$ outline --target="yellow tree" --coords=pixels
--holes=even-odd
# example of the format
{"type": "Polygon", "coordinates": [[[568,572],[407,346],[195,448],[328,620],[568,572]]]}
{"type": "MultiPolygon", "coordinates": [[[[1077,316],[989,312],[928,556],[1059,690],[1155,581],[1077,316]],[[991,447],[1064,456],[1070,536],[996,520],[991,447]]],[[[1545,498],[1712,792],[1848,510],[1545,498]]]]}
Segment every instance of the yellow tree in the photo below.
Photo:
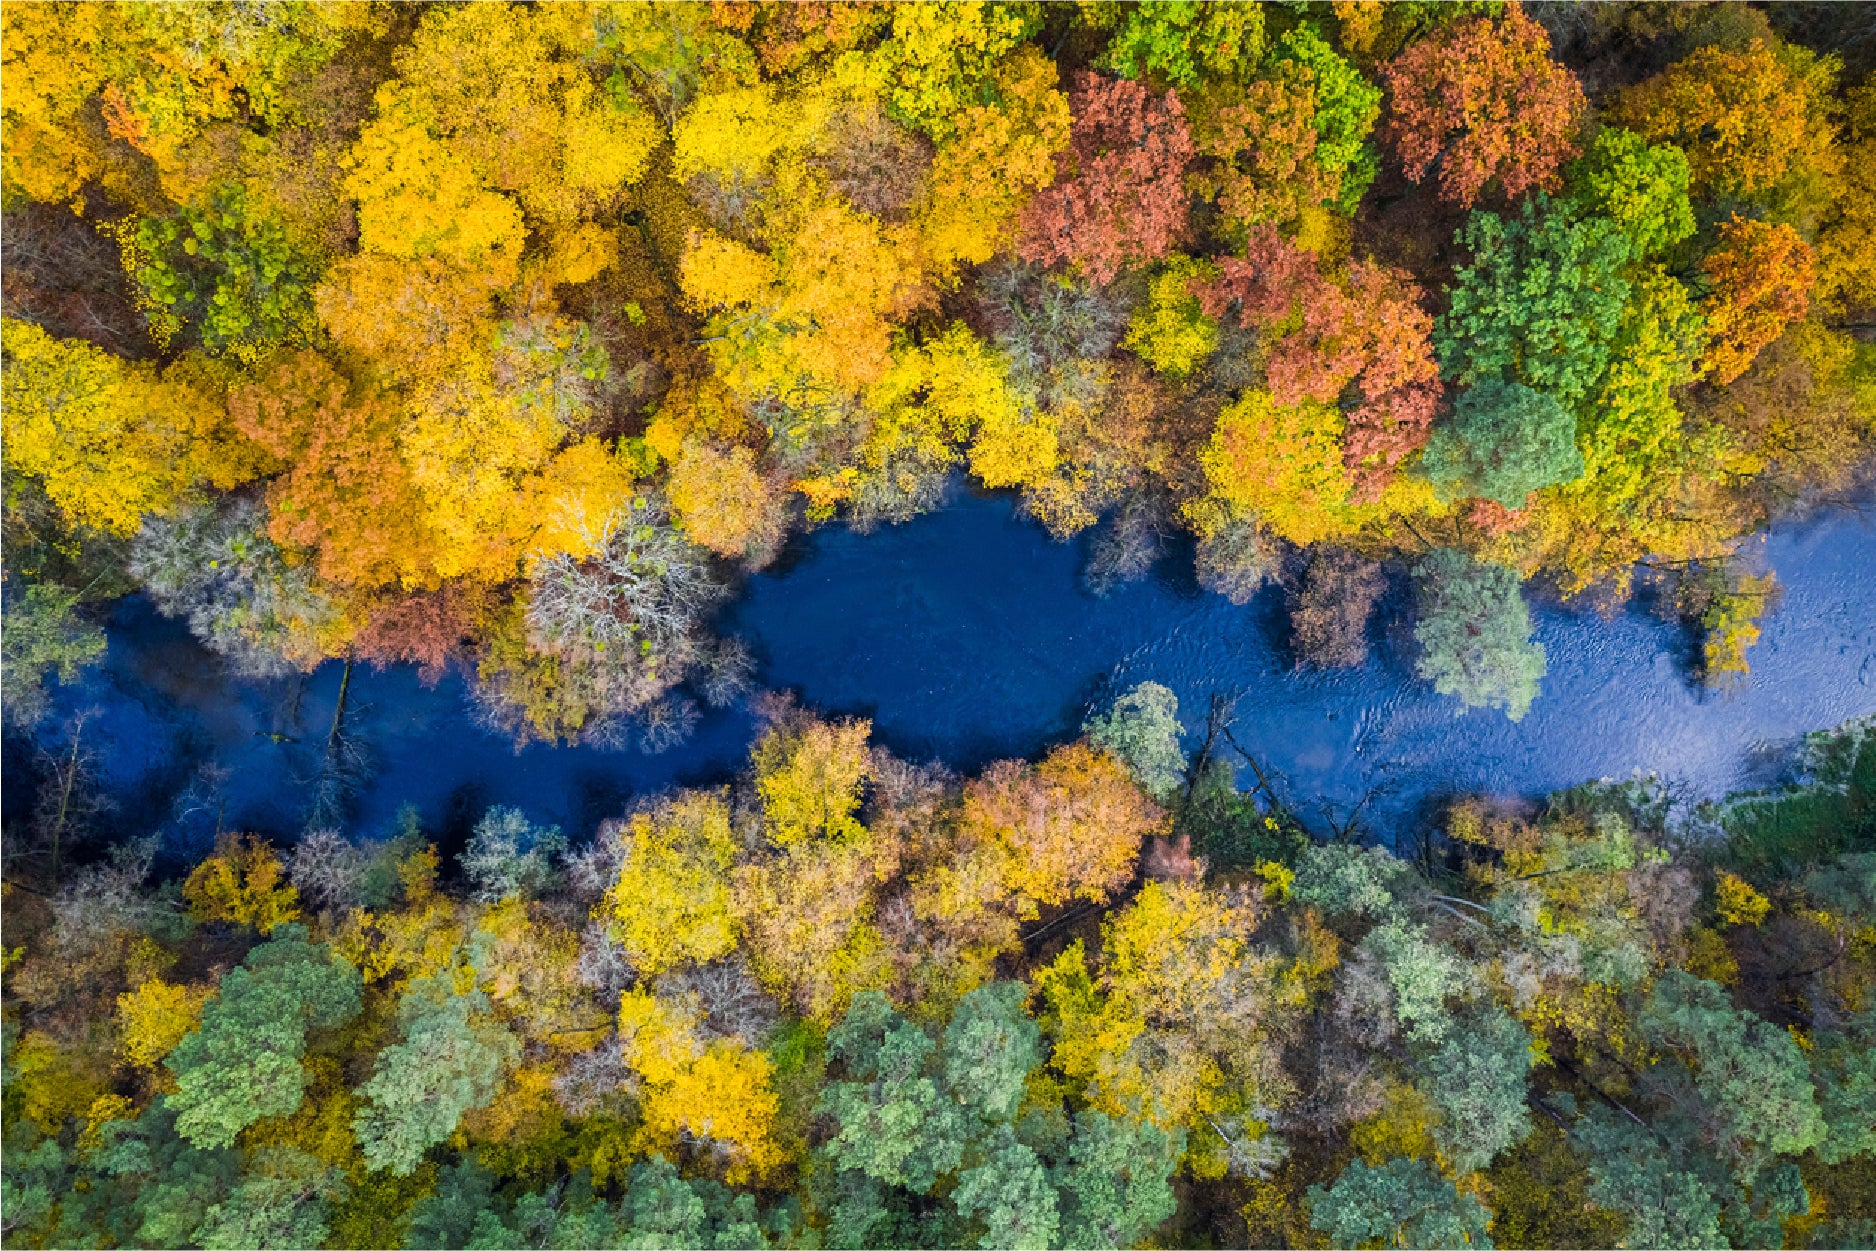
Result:
{"type": "Polygon", "coordinates": [[[737,945],[737,923],[732,906],[730,872],[739,846],[730,826],[728,810],[721,793],[686,792],[630,817],[621,837],[625,852],[619,878],[608,891],[603,907],[613,935],[639,972],[654,976],[683,961],[707,962],[728,954],[737,945]]]}
{"type": "Polygon", "coordinates": [[[0,323],[0,354],[4,355],[5,461],[11,469],[41,478],[47,493],[69,521],[120,534],[134,533],[145,514],[168,511],[199,485],[230,488],[255,476],[265,455],[233,435],[210,376],[185,359],[161,374],[149,365],[124,361],[82,341],[55,339],[33,324],[7,319],[0,323]]]}
{"type": "Polygon", "coordinates": [[[1161,829],[1162,812],[1142,794],[1126,767],[1112,756],[1079,742],[1053,750],[1039,766],[1013,761],[997,762],[966,787],[961,820],[965,829],[1002,845],[1009,853],[1003,864],[1005,889],[1019,897],[1025,915],[1035,916],[1039,906],[1056,907],[1077,898],[1100,902],[1131,877],[1142,838],[1161,829]]]}

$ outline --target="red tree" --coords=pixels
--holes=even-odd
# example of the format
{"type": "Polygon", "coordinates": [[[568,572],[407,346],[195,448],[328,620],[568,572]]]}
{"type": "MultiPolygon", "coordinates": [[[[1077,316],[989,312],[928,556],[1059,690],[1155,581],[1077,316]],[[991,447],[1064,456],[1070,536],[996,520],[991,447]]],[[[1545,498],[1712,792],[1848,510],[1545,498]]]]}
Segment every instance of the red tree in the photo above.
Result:
{"type": "Polygon", "coordinates": [[[1562,164],[1578,155],[1576,137],[1587,109],[1584,92],[1573,74],[1550,58],[1548,34],[1513,2],[1499,19],[1480,17],[1448,24],[1397,55],[1382,72],[1391,100],[1385,128],[1409,179],[1419,183],[1436,170],[1440,196],[1468,208],[1477,202],[1491,183],[1508,199],[1534,189],[1556,189],[1562,164]]]}
{"type": "Polygon", "coordinates": [[[1269,344],[1265,383],[1278,404],[1291,405],[1307,400],[1338,404],[1353,384],[1353,405],[1346,410],[1343,454],[1357,501],[1375,499],[1403,458],[1425,444],[1439,400],[1438,372],[1429,341],[1434,321],[1421,305],[1418,290],[1405,273],[1368,262],[1355,262],[1340,286],[1321,274],[1312,255],[1267,226],[1252,230],[1244,259],[1228,258],[1219,262],[1220,278],[1194,289],[1209,314],[1224,317],[1235,307],[1242,325],[1260,330],[1269,344]]]}
{"type": "Polygon", "coordinates": [[[1081,71],[1070,97],[1073,118],[1067,175],[1032,199],[1024,214],[1021,251],[1024,258],[1046,264],[1075,261],[1097,283],[1109,282],[1124,263],[1164,257],[1186,234],[1189,205],[1183,175],[1195,152],[1183,107],[1174,91],[1157,98],[1142,83],[1081,71]]]}
{"type": "Polygon", "coordinates": [[[490,610],[490,597],[486,588],[471,584],[447,583],[441,589],[386,602],[375,610],[353,640],[354,654],[380,668],[393,663],[416,663],[420,668],[420,675],[425,684],[434,686],[452,662],[460,659],[464,640],[477,632],[490,610]]]}

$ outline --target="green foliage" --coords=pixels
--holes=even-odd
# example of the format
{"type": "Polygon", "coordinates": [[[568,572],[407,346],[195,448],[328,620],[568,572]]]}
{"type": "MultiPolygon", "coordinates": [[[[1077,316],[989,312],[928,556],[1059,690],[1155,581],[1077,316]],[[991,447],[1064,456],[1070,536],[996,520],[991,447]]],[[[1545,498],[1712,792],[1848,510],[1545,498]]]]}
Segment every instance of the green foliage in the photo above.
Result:
{"type": "Polygon", "coordinates": [[[960,1172],[952,1200],[960,1215],[980,1223],[985,1230],[978,1244],[982,1248],[1008,1248],[1039,1251],[1058,1245],[1058,1200],[1043,1163],[1032,1148],[1017,1140],[1008,1126],[1002,1126],[983,1149],[979,1163],[960,1172]]]}
{"type": "Polygon", "coordinates": [[[1798,1155],[1823,1141],[1828,1130],[1817,1104],[1805,1056],[1789,1033],[1734,1007],[1720,986],[1678,970],[1663,973],[1637,1020],[1644,1035],[1654,1046],[1678,1051],[1694,1070],[1693,1086],[1714,1126],[1715,1145],[1742,1163],[1758,1160],[1761,1154],[1798,1155]]]}
{"type": "Polygon", "coordinates": [[[1186,758],[1180,742],[1183,730],[1178,719],[1177,698],[1171,690],[1155,682],[1142,682],[1119,697],[1108,712],[1090,717],[1083,727],[1089,741],[1125,762],[1140,786],[1161,803],[1170,798],[1185,781],[1186,758]]]}
{"type": "Polygon", "coordinates": [[[1471,253],[1471,262],[1458,270],[1449,310],[1437,321],[1434,339],[1444,378],[1466,387],[1503,375],[1549,394],[1568,407],[1586,396],[1605,370],[1631,287],[1625,272],[1632,255],[1629,238],[1617,224],[1601,217],[1580,215],[1541,196],[1525,202],[1519,215],[1507,217],[1476,211],[1456,240],[1471,253]]]}
{"type": "Polygon", "coordinates": [[[1489,1214],[1474,1196],[1459,1194],[1451,1181],[1441,1177],[1426,1160],[1396,1158],[1375,1169],[1358,1160],[1351,1162],[1331,1187],[1312,1186],[1309,1191],[1312,1227],[1328,1236],[1332,1246],[1351,1247],[1373,1244],[1401,1248],[1493,1247],[1487,1232],[1489,1214]]]}
{"type": "Polygon", "coordinates": [[[1659,1139],[1645,1126],[1637,1126],[1604,1109],[1595,1109],[1576,1125],[1590,1165],[1591,1181],[1587,1194],[1595,1204],[1625,1217],[1628,1223],[1621,1245],[1632,1248],[1674,1248],[1724,1245],[1720,1230],[1721,1203],[1705,1179],[1674,1161],[1659,1139]]]}
{"type": "Polygon", "coordinates": [[[482,992],[453,993],[447,978],[433,977],[414,981],[397,1004],[400,1041],[381,1052],[370,1080],[359,1089],[362,1100],[354,1119],[354,1129],[367,1162],[374,1168],[388,1168],[399,1175],[409,1175],[427,1150],[453,1133],[464,1112],[487,1106],[498,1093],[506,1072],[519,1059],[519,1045],[506,1027],[487,1019],[488,999],[482,992]]]}
{"type": "Polygon", "coordinates": [[[1351,216],[1378,172],[1378,161],[1369,137],[1380,114],[1382,91],[1324,41],[1312,23],[1304,22],[1284,34],[1272,52],[1272,60],[1302,66],[1315,88],[1317,108],[1313,123],[1318,133],[1314,159],[1325,173],[1341,175],[1338,209],[1351,216]]]}
{"type": "Polygon", "coordinates": [[[997,62],[1031,34],[1039,24],[1039,6],[1022,3],[974,3],[969,0],[940,0],[936,3],[894,6],[892,33],[870,56],[872,70],[883,81],[890,114],[902,123],[939,139],[950,136],[966,106],[983,103],[997,62]]]}
{"type": "Polygon", "coordinates": [[[475,828],[459,862],[478,899],[492,903],[507,898],[538,898],[552,890],[557,880],[554,859],[567,845],[558,827],[533,825],[518,809],[492,806],[475,828]]]}
{"type": "MultiPolygon", "coordinates": [[[[1458,1027],[1447,1006],[1449,999],[1472,988],[1472,970],[1460,956],[1434,938],[1424,926],[1393,919],[1368,933],[1361,947],[1377,959],[1393,992],[1393,1010],[1410,1041],[1435,1046],[1447,1042],[1458,1027]]],[[[1453,1109],[1463,1114],[1474,1114],[1476,1109],[1462,1108],[1455,1096],[1453,1109]]],[[[1491,1066],[1490,1057],[1479,1057],[1481,1069],[1491,1066]]]]}
{"type": "Polygon", "coordinates": [[[1124,17],[1101,60],[1102,66],[1127,78],[1149,77],[1182,90],[1206,80],[1230,79],[1246,73],[1257,64],[1265,46],[1263,17],[1260,6],[1212,0],[1160,0],[1156,2],[1121,6],[1124,17]]]}
{"type": "Polygon", "coordinates": [[[1576,445],[1576,423],[1555,397],[1515,382],[1486,379],[1468,388],[1455,403],[1450,421],[1436,427],[1422,457],[1421,470],[1446,500],[1474,496],[1489,498],[1513,510],[1524,507],[1532,491],[1574,480],[1583,473],[1584,460],[1576,445]]]}
{"type": "Polygon", "coordinates": [[[105,653],[105,631],[85,620],[77,611],[79,593],[50,583],[27,586],[21,594],[7,596],[4,608],[4,629],[0,631],[0,701],[7,719],[18,727],[30,727],[43,716],[49,699],[44,680],[55,673],[61,683],[73,683],[83,668],[105,653]]]}
{"type": "Polygon", "coordinates": [[[1422,649],[1415,671],[1443,694],[1455,695],[1468,707],[1503,707],[1513,721],[1521,719],[1538,693],[1547,665],[1542,645],[1531,640],[1532,627],[1516,573],[1500,565],[1477,561],[1453,549],[1439,548],[1429,553],[1415,569],[1419,611],[1414,634],[1422,649]]]}
{"type": "Polygon", "coordinates": [[[1185,1148],[1183,1130],[1169,1134],[1149,1121],[1113,1116],[1091,1109],[1076,1113],[1068,1162],[1056,1172],[1063,1196],[1063,1246],[1078,1248],[1113,1248],[1137,1246],[1175,1213],[1178,1204],[1170,1182],[1173,1167],[1185,1148]]]}
{"type": "Polygon", "coordinates": [[[829,1052],[844,1066],[849,1080],[829,1084],[818,1107],[840,1127],[826,1148],[842,1168],[858,1170],[874,1180],[921,1193],[931,1191],[939,1176],[954,1171],[962,1161],[965,1144],[973,1129],[971,1118],[931,1072],[938,1046],[924,1030],[900,1016],[877,991],[857,994],[846,1016],[828,1035],[829,1052]]]}
{"type": "Polygon", "coordinates": [[[361,1007],[358,971],[338,960],[324,945],[309,942],[301,925],[277,926],[272,940],[253,949],[241,966],[224,976],[219,993],[204,1010],[200,1029],[184,1037],[163,1062],[175,1077],[178,1089],[163,1100],[176,1114],[176,1132],[199,1148],[228,1147],[243,1128],[264,1117],[290,1115],[300,1104],[307,1080],[302,1061],[308,1031],[335,1028],[354,1017],[361,1007]]]}
{"type": "Polygon", "coordinates": [[[343,1185],[339,1171],[314,1157],[292,1148],[277,1148],[261,1153],[226,1199],[209,1207],[192,1240],[207,1251],[240,1251],[267,1248],[291,1249],[318,1246],[326,1240],[329,1202],[343,1185]]]}
{"type": "Polygon", "coordinates": [[[1516,1018],[1493,1008],[1463,1020],[1423,1062],[1427,1089],[1441,1117],[1433,1132],[1442,1152],[1456,1173],[1464,1174],[1486,1167],[1504,1150],[1522,1140],[1531,1128],[1526,1102],[1527,1085],[1532,1063],[1530,1034],[1516,1018]]]}
{"type": "Polygon", "coordinates": [[[1295,863],[1296,877],[1288,892],[1298,903],[1314,907],[1330,915],[1350,915],[1378,920],[1390,917],[1400,906],[1400,895],[1408,885],[1412,872],[1402,861],[1378,847],[1361,847],[1346,843],[1312,844],[1295,863]]]}
{"type": "Polygon", "coordinates": [[[1689,199],[1689,164],[1682,150],[1670,144],[1652,145],[1636,133],[1615,126],[1601,129],[1590,149],[1570,173],[1574,201],[1582,212],[1607,218],[1627,234],[1635,257],[1651,257],[1691,237],[1696,225],[1689,199]]]}
{"type": "Polygon", "coordinates": [[[989,1121],[1013,1120],[1024,1093],[1026,1079],[1042,1058],[1039,1029],[1025,1011],[1029,991],[1022,983],[1005,981],[978,988],[961,999],[943,1036],[944,1079],[957,1098],[989,1121]]]}
{"type": "Polygon", "coordinates": [[[140,221],[125,259],[150,309],[154,337],[165,343],[187,330],[211,352],[229,352],[245,361],[257,361],[279,345],[305,339],[313,323],[312,289],[318,276],[314,261],[294,246],[281,220],[249,201],[244,186],[233,184],[218,188],[202,206],[181,206],[174,214],[140,221]]]}

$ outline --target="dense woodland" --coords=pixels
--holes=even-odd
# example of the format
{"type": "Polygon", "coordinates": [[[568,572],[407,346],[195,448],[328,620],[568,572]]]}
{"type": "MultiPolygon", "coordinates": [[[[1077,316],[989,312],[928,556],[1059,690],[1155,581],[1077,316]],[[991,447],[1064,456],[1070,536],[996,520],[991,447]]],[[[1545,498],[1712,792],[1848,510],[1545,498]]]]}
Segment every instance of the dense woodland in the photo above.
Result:
{"type": "MultiPolygon", "coordinates": [[[[55,691],[103,653],[110,605],[140,591],[241,675],[293,675],[328,660],[460,672],[486,725],[517,740],[662,750],[752,687],[749,653],[711,628],[717,609],[804,527],[893,525],[939,506],[958,481],[1001,492],[1058,538],[1092,531],[1086,583],[1099,594],[1190,550],[1200,586],[1239,603],[1280,585],[1299,665],[1359,666],[1389,561],[1411,573],[1419,676],[1466,704],[1522,716],[1542,689],[1527,594],[1613,607],[1642,592],[1698,634],[1702,681],[1739,680],[1777,582],[1737,559],[1738,541],[1779,514],[1859,483],[1876,440],[1876,5],[1457,3],[244,3],[7,3],[2,9],[4,716],[16,739],[46,730],[55,691]]],[[[155,840],[81,841],[101,796],[72,724],[6,825],[3,1212],[6,1246],[1876,1246],[1876,728],[1856,723],[1807,742],[1791,789],[1691,809],[1654,783],[1596,784],[1531,803],[1458,799],[1380,849],[1300,821],[1215,708],[1202,744],[1182,739],[1172,692],[1146,684],[1092,718],[1075,741],[965,777],[892,758],[869,731],[764,694],[747,769],[724,786],[648,797],[580,845],[505,808],[454,838],[410,815],[388,831],[349,828],[340,717],[303,837],[288,845],[226,831],[209,858],[166,876],[155,840]]]]}
{"type": "Polygon", "coordinates": [[[180,882],[148,883],[154,841],[123,845],[49,895],[9,887],[3,1217],[9,1246],[397,1247],[1864,1246],[1876,1246],[1876,723],[1813,736],[1802,787],[1687,813],[1646,782],[1584,787],[1535,806],[1459,801],[1410,855],[1307,836],[1272,793],[1237,791],[1217,737],[1187,758],[1169,691],[1145,685],[1034,764],[1007,760],[965,779],[870,748],[867,722],[827,722],[772,698],[746,771],[731,785],[647,800],[580,850],[511,809],[492,809],[448,860],[412,815],[375,842],[319,830],[287,852],[236,834],[180,882]]]}

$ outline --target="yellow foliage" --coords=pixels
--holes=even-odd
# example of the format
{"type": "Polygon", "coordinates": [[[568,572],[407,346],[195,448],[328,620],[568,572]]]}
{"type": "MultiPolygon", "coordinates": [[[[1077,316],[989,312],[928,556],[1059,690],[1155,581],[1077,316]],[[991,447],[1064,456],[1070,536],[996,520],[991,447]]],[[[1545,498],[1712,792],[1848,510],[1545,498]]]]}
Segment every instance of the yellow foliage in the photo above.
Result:
{"type": "Polygon", "coordinates": [[[135,1065],[151,1070],[187,1035],[198,1027],[204,1005],[213,994],[212,988],[173,985],[152,977],[133,991],[118,995],[117,1001],[122,1053],[135,1065]]]}
{"type": "Polygon", "coordinates": [[[56,1135],[69,1120],[85,1115],[98,1099],[110,1093],[108,1077],[84,1048],[64,1046],[43,1031],[29,1031],[14,1048],[10,1059],[11,1079],[20,1101],[20,1112],[46,1135],[56,1135]]]}
{"type": "Polygon", "coordinates": [[[738,848],[722,793],[686,792],[632,817],[623,836],[625,855],[620,873],[602,905],[613,935],[642,974],[655,975],[685,961],[708,962],[731,952],[739,939],[732,904],[729,873],[738,848]]]}
{"type": "Polygon", "coordinates": [[[1214,434],[1199,458],[1213,495],[1234,510],[1253,512],[1277,535],[1303,545],[1348,535],[1353,528],[1345,509],[1350,488],[1342,462],[1343,418],[1335,407],[1306,401],[1293,406],[1278,405],[1266,391],[1251,392],[1220,414],[1214,434]]]}
{"type": "Polygon", "coordinates": [[[674,460],[667,486],[671,507],[685,533],[695,542],[725,556],[735,558],[772,549],[780,540],[783,522],[781,508],[758,471],[755,454],[743,445],[724,448],[708,442],[690,441],[674,460]]]}
{"type": "Polygon", "coordinates": [[[254,477],[264,457],[229,428],[221,397],[199,385],[202,375],[188,362],[179,362],[160,376],[153,367],[125,361],[79,340],[56,340],[31,323],[7,319],[0,323],[0,348],[4,354],[4,458],[9,468],[41,478],[48,495],[70,521],[125,535],[135,532],[145,514],[166,512],[202,483],[226,489],[254,477]]]}
{"type": "Polygon", "coordinates": [[[925,249],[935,270],[985,263],[1009,242],[1030,193],[1054,181],[1056,154],[1067,146],[1071,118],[1066,98],[1058,88],[1057,66],[1037,49],[1024,46],[998,65],[991,103],[974,104],[957,115],[955,133],[939,147],[930,172],[928,191],[915,215],[925,249]]]}
{"type": "Polygon", "coordinates": [[[763,802],[767,837],[779,848],[817,839],[850,843],[865,837],[865,829],[852,815],[859,809],[862,788],[873,771],[867,745],[871,722],[863,719],[848,719],[833,723],[804,718],[799,724],[776,725],[759,740],[752,751],[758,790],[763,802]]]}
{"type": "Polygon", "coordinates": [[[432,133],[433,124],[403,84],[391,83],[380,89],[376,118],[365,127],[346,162],[345,190],[359,202],[360,249],[409,260],[438,255],[471,266],[490,253],[518,253],[528,234],[519,207],[510,196],[486,189],[471,160],[432,133]]]}
{"type": "Polygon", "coordinates": [[[617,241],[613,233],[596,224],[586,223],[569,230],[556,233],[552,241],[549,271],[555,284],[578,284],[588,282],[617,263],[619,254],[617,241]]]}
{"type": "Polygon", "coordinates": [[[284,881],[285,866],[269,844],[256,836],[236,836],[223,842],[216,853],[196,867],[186,880],[182,891],[193,918],[204,923],[222,922],[250,926],[267,935],[275,926],[299,919],[298,890],[284,881]]]}
{"type": "Polygon", "coordinates": [[[627,458],[619,456],[598,438],[589,437],[559,452],[548,465],[528,482],[529,501],[527,508],[537,525],[526,555],[530,563],[564,553],[583,558],[594,552],[607,532],[608,523],[633,501],[634,466],[627,458]]]}
{"type": "Polygon", "coordinates": [[[81,120],[80,112],[104,82],[105,71],[99,60],[100,26],[106,6],[81,3],[38,3],[0,6],[0,77],[4,77],[4,151],[0,153],[0,176],[10,200],[15,192],[34,200],[57,202],[70,200],[99,173],[105,160],[97,135],[81,120]]]}
{"type": "Polygon", "coordinates": [[[1723,936],[1715,929],[1698,925],[1689,934],[1689,953],[1685,968],[1694,975],[1724,985],[1736,984],[1739,976],[1738,962],[1723,936]]]}
{"type": "Polygon", "coordinates": [[[669,1151],[683,1138],[703,1138],[719,1144],[731,1158],[725,1177],[730,1183],[762,1179],[782,1162],[782,1154],[772,1135],[779,1102],[772,1087],[773,1067],[767,1056],[729,1040],[717,1039],[706,1046],[698,1036],[698,1017],[692,1004],[658,999],[640,987],[623,994],[618,1025],[623,1058],[645,1081],[642,1136],[648,1145],[669,1151]]]}
{"type": "Polygon", "coordinates": [[[878,846],[883,840],[869,836],[845,844],[816,839],[799,842],[774,859],[740,867],[736,876],[736,904],[754,970],[764,984],[793,1004],[801,1014],[825,1025],[846,1009],[855,991],[889,985],[892,978],[892,956],[872,918],[875,908],[875,887],[893,873],[895,848],[878,846]]]}
{"type": "Polygon", "coordinates": [[[1720,919],[1729,926],[1751,925],[1756,926],[1762,923],[1771,910],[1770,900],[1745,880],[1728,871],[1721,871],[1716,882],[1716,912],[1720,919]]]}
{"type": "Polygon", "coordinates": [[[1365,1162],[1374,1168],[1398,1157],[1434,1159],[1438,1153],[1430,1129],[1438,1117],[1426,1095],[1411,1085],[1390,1082],[1381,1113],[1350,1127],[1350,1141],[1365,1162]]]}

